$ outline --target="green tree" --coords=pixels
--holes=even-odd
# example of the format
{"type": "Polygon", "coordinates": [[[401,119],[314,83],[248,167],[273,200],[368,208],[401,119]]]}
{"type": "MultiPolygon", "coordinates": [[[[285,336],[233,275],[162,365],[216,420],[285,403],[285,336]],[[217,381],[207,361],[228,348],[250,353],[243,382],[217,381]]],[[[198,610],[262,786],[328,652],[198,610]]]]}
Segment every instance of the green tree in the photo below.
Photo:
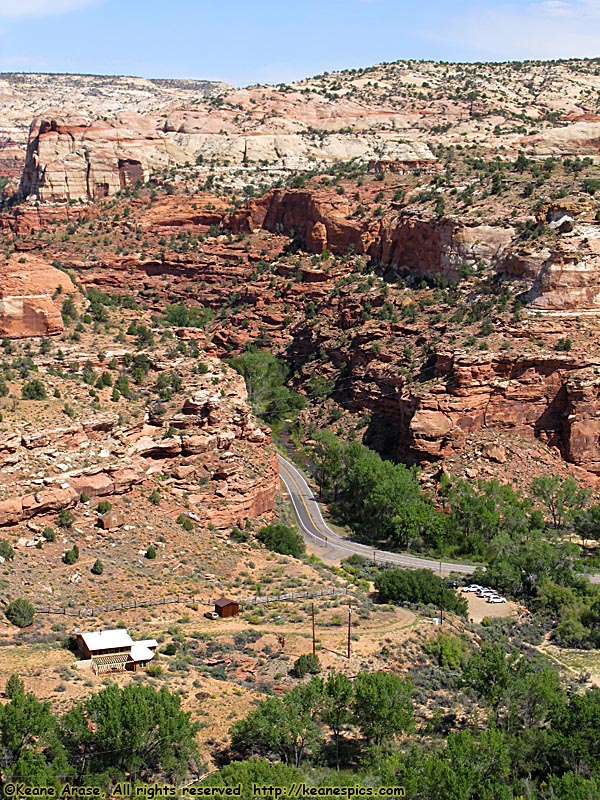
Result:
{"type": "Polygon", "coordinates": [[[314,445],[312,449],[312,460],[315,467],[315,475],[322,495],[330,498],[336,502],[343,470],[343,446],[341,441],[330,431],[326,429],[316,433],[313,437],[314,445]]]}
{"type": "Polygon", "coordinates": [[[294,414],[305,405],[303,398],[287,388],[285,384],[288,376],[288,370],[286,365],[268,352],[252,349],[237,357],[231,359],[229,363],[245,379],[249,400],[256,415],[261,418],[266,418],[270,424],[278,420],[294,414]]]}
{"type": "Polygon", "coordinates": [[[62,717],[63,740],[69,755],[69,761],[76,769],[78,782],[91,782],[106,785],[124,779],[126,774],[134,773],[140,781],[165,780],[172,783],[180,781],[197,762],[198,755],[195,737],[198,726],[190,721],[190,714],[182,710],[179,695],[169,692],[165,686],[159,690],[145,684],[131,684],[123,688],[113,685],[87,698],[62,717]]]}
{"type": "Polygon", "coordinates": [[[217,772],[210,775],[202,781],[202,786],[211,786],[236,787],[241,785],[241,800],[253,800],[256,796],[253,792],[253,785],[267,786],[288,787],[294,784],[298,785],[305,780],[304,774],[296,768],[280,762],[274,763],[265,759],[253,758],[243,761],[233,761],[223,767],[217,772]]]}
{"type": "Polygon", "coordinates": [[[396,734],[412,729],[413,723],[412,686],[392,673],[379,671],[371,673],[362,672],[357,675],[354,684],[354,715],[362,734],[369,742],[380,746],[384,741],[388,741],[396,734]]]}
{"type": "Polygon", "coordinates": [[[27,600],[23,598],[17,598],[9,603],[5,610],[5,614],[8,620],[17,627],[23,628],[31,626],[33,624],[35,613],[33,605],[27,600]]]}
{"type": "Polygon", "coordinates": [[[575,511],[573,519],[575,531],[585,540],[592,539],[596,541],[600,541],[600,504],[595,504],[584,510],[575,511]]]}
{"type": "Polygon", "coordinates": [[[17,693],[24,694],[25,689],[23,681],[16,674],[12,674],[9,678],[6,684],[5,691],[5,695],[7,699],[11,700],[17,693]]]}
{"type": "Polygon", "coordinates": [[[322,733],[317,718],[319,712],[323,683],[319,678],[313,678],[309,684],[293,688],[282,698],[267,698],[243,720],[235,723],[230,730],[232,751],[236,755],[240,755],[245,758],[251,756],[277,756],[287,763],[298,768],[307,756],[314,756],[318,753],[322,737],[322,733]]]}
{"type": "Polygon", "coordinates": [[[6,705],[0,707],[0,752],[2,752],[2,772],[0,776],[0,787],[11,781],[27,781],[28,785],[57,787],[73,774],[64,749],[59,739],[56,718],[47,702],[41,702],[32,694],[17,689],[6,705]]]}
{"type": "Polygon", "coordinates": [[[296,558],[301,558],[306,551],[306,547],[301,535],[288,526],[280,523],[263,527],[257,534],[257,539],[269,549],[275,552],[286,555],[290,555],[296,558]]]}
{"type": "Polygon", "coordinates": [[[422,605],[429,605],[442,606],[445,610],[466,616],[468,608],[467,602],[463,596],[447,588],[443,580],[429,570],[424,569],[414,570],[396,568],[381,571],[376,575],[374,583],[381,602],[399,604],[406,602],[422,605]]]}
{"type": "Polygon", "coordinates": [[[334,736],[336,757],[336,767],[339,771],[340,757],[339,759],[339,745],[342,732],[350,723],[352,719],[352,712],[351,707],[353,696],[353,684],[343,673],[330,673],[324,687],[324,700],[322,716],[324,723],[329,726],[334,736]]]}
{"type": "Polygon", "coordinates": [[[47,394],[44,385],[41,380],[36,378],[23,385],[22,390],[22,399],[39,400],[47,399],[47,394]]]}
{"type": "Polygon", "coordinates": [[[563,479],[555,475],[543,475],[532,480],[531,489],[535,497],[544,505],[551,517],[552,525],[555,529],[563,529],[571,519],[574,513],[581,511],[588,501],[591,494],[589,490],[580,488],[576,481],[570,478],[563,479]]]}
{"type": "Polygon", "coordinates": [[[516,653],[507,654],[503,646],[497,643],[485,643],[480,650],[473,653],[466,665],[464,675],[466,681],[486,703],[493,712],[498,723],[501,706],[506,697],[511,680],[511,668],[516,658],[516,653]]]}

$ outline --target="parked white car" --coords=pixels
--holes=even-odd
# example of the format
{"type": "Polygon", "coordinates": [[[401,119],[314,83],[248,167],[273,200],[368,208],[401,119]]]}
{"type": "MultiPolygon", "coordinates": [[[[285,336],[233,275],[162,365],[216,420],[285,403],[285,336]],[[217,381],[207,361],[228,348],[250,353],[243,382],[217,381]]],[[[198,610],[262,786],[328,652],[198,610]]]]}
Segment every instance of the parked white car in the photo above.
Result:
{"type": "Polygon", "coordinates": [[[477,591],[477,596],[482,597],[496,596],[497,592],[494,590],[486,588],[482,588],[477,591]]]}
{"type": "Polygon", "coordinates": [[[478,585],[470,585],[462,588],[461,592],[476,592],[483,588],[482,587],[478,585]]]}
{"type": "Polygon", "coordinates": [[[497,596],[492,596],[487,598],[486,602],[491,603],[497,604],[498,603],[506,603],[507,601],[505,597],[500,596],[496,595],[497,596]]]}

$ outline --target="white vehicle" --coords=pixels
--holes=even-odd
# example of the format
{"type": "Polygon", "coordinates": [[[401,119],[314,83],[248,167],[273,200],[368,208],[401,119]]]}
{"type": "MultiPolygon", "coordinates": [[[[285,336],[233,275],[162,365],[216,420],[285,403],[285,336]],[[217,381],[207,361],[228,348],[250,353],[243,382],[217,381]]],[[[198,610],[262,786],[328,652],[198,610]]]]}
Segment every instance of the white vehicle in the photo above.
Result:
{"type": "Polygon", "coordinates": [[[476,592],[482,589],[482,587],[478,585],[470,585],[462,588],[461,592],[476,592]]]}
{"type": "Polygon", "coordinates": [[[492,596],[487,598],[486,602],[489,603],[495,603],[493,604],[502,603],[506,603],[507,601],[505,597],[500,596],[496,595],[497,596],[492,596]]]}
{"type": "Polygon", "coordinates": [[[477,591],[477,596],[481,597],[485,597],[496,596],[497,594],[498,593],[494,590],[485,588],[477,591]]]}

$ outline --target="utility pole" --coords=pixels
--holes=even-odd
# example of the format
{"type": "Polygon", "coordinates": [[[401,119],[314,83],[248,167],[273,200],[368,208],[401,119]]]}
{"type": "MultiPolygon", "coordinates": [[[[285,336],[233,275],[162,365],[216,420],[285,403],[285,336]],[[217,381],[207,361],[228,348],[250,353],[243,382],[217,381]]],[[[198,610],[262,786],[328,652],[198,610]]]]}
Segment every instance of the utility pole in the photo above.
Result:
{"type": "Polygon", "coordinates": [[[440,595],[440,626],[444,625],[443,624],[443,595],[444,587],[442,575],[442,562],[440,559],[440,578],[441,582],[440,595]]]}
{"type": "Polygon", "coordinates": [[[348,624],[347,647],[347,657],[349,661],[351,654],[351,617],[352,609],[350,604],[348,607],[348,624]]]}
{"type": "Polygon", "coordinates": [[[315,625],[315,612],[314,601],[312,604],[312,650],[313,656],[316,656],[316,648],[315,625]]]}

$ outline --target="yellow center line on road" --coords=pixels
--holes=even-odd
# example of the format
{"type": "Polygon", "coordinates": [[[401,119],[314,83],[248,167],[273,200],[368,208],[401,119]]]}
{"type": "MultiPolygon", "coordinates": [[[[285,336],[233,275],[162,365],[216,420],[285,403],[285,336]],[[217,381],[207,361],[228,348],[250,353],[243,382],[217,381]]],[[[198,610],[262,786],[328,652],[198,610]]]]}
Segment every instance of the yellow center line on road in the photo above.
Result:
{"type": "Polygon", "coordinates": [[[327,537],[322,533],[318,525],[315,521],[309,509],[301,489],[294,477],[287,468],[283,462],[280,462],[280,466],[294,485],[297,491],[303,506],[311,523],[320,534],[323,541],[327,541],[327,537]]]}

